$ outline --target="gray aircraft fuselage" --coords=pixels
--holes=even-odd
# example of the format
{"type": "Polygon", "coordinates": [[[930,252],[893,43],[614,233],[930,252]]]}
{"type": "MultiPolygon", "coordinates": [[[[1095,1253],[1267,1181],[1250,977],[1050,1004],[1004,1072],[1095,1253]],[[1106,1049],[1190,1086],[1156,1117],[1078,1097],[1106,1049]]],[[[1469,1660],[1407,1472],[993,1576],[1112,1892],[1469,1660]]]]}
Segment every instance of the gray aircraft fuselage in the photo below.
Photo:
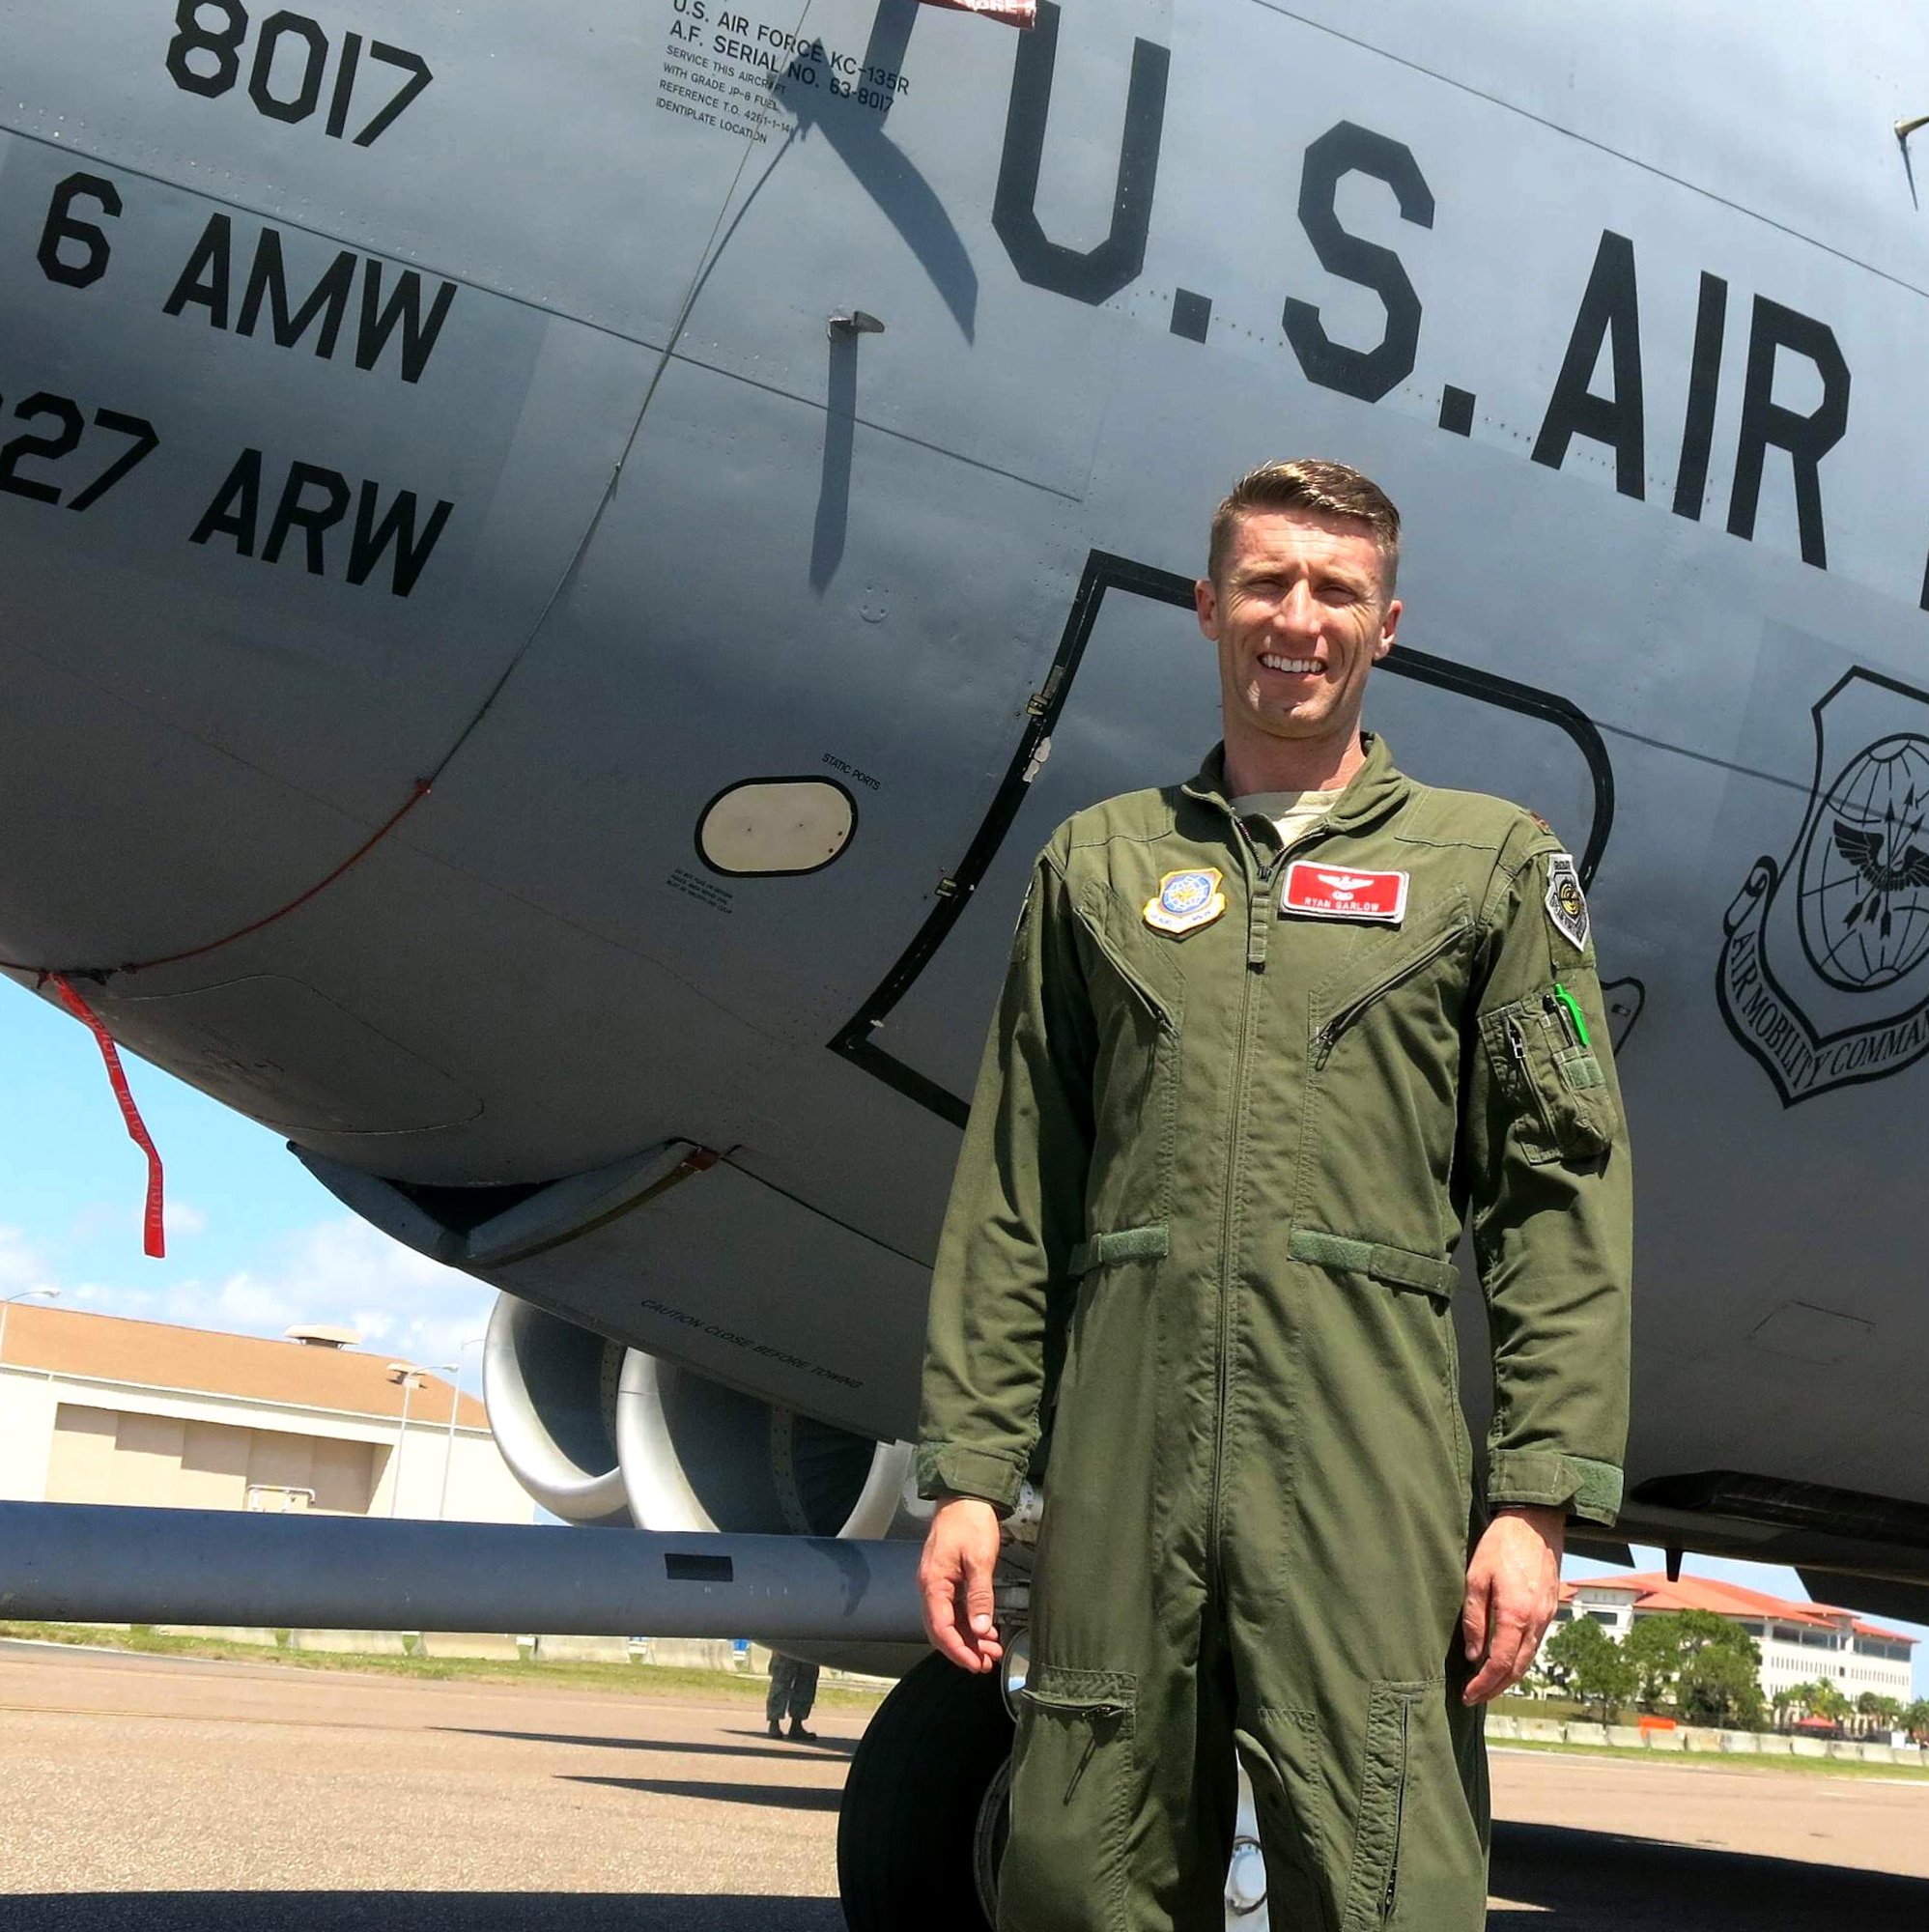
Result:
{"type": "MultiPolygon", "coordinates": [[[[1712,1469],[1929,1506],[1929,1321],[1918,1230],[1929,1030],[1929,213],[1896,120],[1929,110],[1929,18],[1889,4],[1842,24],[1807,7],[1064,0],[1029,31],[904,0],[313,3],[312,14],[226,0],[8,7],[0,150],[0,781],[7,806],[0,948],[16,980],[60,968],[134,1050],[285,1134],[383,1224],[602,1332],[879,1438],[912,1432],[927,1272],[973,1070],[1029,860],[1062,816],[1101,794],[1185,776],[1216,732],[1217,682],[1187,606],[1211,507],[1234,474],[1269,455],[1340,456],[1380,479],[1406,515],[1402,648],[1374,677],[1367,714],[1415,777],[1506,793],[1546,815],[1586,864],[1640,1171],[1634,1487],[1712,1469]],[[628,1163],[650,1183],[544,1239],[465,1250],[465,1230],[554,1181],[628,1163]]],[[[1804,1548],[1862,1568],[1921,1575],[1929,1552],[1904,1535],[1804,1548]]],[[[1665,1487],[1635,1526],[1691,1546],[1702,1533],[1665,1487]]]]}

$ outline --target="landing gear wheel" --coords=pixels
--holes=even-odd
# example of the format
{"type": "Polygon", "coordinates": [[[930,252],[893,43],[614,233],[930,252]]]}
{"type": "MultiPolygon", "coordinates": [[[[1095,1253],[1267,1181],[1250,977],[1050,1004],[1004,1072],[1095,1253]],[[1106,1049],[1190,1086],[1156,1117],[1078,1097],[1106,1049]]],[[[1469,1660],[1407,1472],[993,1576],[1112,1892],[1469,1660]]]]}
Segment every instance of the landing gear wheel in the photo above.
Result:
{"type": "Polygon", "coordinates": [[[918,1665],[888,1695],[867,1727],[852,1759],[838,1821],[837,1861],[841,1899],[849,1932],[989,1932],[992,1909],[985,1893],[1004,1845],[1006,1780],[1013,1733],[997,1672],[974,1678],[935,1655],[918,1665]]]}
{"type": "Polygon", "coordinates": [[[987,1925],[996,1920],[999,1892],[999,1879],[1009,1835],[1009,1803],[1011,1783],[1011,1760],[1008,1755],[994,1774],[979,1805],[974,1831],[974,1876],[979,1898],[987,1925]]]}

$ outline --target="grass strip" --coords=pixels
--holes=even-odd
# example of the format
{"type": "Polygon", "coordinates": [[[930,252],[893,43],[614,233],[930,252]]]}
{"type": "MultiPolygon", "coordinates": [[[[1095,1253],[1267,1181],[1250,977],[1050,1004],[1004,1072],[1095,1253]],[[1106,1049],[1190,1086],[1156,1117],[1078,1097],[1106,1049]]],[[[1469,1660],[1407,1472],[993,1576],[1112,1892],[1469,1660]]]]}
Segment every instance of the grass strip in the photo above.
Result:
{"type": "MultiPolygon", "coordinates": [[[[756,1675],[640,1662],[616,1663],[517,1662],[305,1651],[208,1637],[159,1634],[143,1627],[124,1630],[0,1620],[0,1637],[157,1655],[271,1664],[300,1669],[350,1671],[422,1681],[464,1681],[645,1695],[677,1695],[762,1703],[767,1683],[756,1675]]],[[[1708,1769],[1903,1780],[1929,1784],[1929,1769],[1804,1756],[1692,1751],[1498,1738],[1490,1740],[1494,1749],[1587,1756],[1708,1769]]],[[[869,1710],[881,1702],[882,1690],[826,1681],[820,1685],[818,1703],[869,1710]]]]}
{"type": "MultiPolygon", "coordinates": [[[[349,1671],[397,1677],[412,1681],[462,1681],[650,1696],[667,1694],[762,1703],[768,1682],[758,1675],[634,1662],[629,1664],[395,1656],[300,1650],[211,1637],[159,1634],[144,1627],[122,1630],[71,1625],[0,1621],[0,1637],[152,1655],[249,1662],[302,1669],[349,1671]]],[[[823,1681],[817,1693],[819,1705],[874,1709],[885,1692],[866,1687],[823,1681]]]]}

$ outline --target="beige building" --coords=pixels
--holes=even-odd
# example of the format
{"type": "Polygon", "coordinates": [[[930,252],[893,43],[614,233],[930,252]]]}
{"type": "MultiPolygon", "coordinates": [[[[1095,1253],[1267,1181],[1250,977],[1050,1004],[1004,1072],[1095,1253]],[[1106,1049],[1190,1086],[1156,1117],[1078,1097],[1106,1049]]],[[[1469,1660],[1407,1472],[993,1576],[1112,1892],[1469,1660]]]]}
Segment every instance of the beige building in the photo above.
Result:
{"type": "Polygon", "coordinates": [[[423,1370],[405,1387],[391,1356],[321,1342],[272,1341],[18,1302],[10,1306],[0,1348],[0,1498],[213,1509],[308,1510],[331,1514],[528,1524],[534,1508],[496,1449],[481,1404],[423,1370]]]}

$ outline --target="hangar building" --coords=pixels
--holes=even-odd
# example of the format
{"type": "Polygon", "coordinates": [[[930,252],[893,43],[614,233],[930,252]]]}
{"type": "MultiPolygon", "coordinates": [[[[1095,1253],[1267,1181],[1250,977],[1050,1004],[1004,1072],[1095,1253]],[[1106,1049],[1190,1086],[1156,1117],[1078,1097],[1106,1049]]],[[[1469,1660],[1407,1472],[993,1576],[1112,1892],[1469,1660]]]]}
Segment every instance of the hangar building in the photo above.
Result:
{"type": "Polygon", "coordinates": [[[534,1508],[497,1452],[481,1404],[424,1370],[404,1379],[390,1354],[342,1347],[343,1331],[308,1331],[319,1339],[274,1341],[17,1302],[10,1306],[0,1345],[0,1498],[214,1509],[310,1510],[326,1514],[529,1523],[534,1508]]]}

